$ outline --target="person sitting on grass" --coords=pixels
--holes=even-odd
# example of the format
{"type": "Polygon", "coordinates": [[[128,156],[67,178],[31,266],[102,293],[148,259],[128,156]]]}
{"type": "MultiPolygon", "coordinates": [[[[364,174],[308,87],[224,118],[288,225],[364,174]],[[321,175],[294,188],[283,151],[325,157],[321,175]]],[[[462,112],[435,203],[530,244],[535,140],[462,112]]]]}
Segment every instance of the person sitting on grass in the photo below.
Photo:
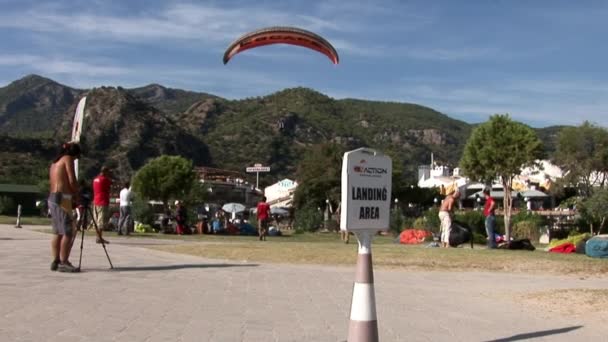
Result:
{"type": "Polygon", "coordinates": [[[222,234],[224,230],[221,219],[216,215],[212,222],[212,232],[215,234],[222,234]]]}
{"type": "Polygon", "coordinates": [[[239,230],[237,226],[229,220],[226,226],[226,232],[230,235],[237,235],[239,234],[239,230]]]}

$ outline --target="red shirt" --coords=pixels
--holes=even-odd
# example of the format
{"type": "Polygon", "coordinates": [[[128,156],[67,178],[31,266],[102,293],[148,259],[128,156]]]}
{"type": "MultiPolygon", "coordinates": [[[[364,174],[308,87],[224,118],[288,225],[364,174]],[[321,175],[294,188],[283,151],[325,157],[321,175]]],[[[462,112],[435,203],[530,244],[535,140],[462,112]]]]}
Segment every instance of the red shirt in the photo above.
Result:
{"type": "Polygon", "coordinates": [[[110,190],[112,182],[109,178],[102,174],[99,174],[93,181],[94,205],[99,206],[109,206],[110,190]]]}
{"type": "Polygon", "coordinates": [[[494,210],[496,209],[492,208],[490,211],[490,208],[495,202],[493,198],[492,197],[488,197],[487,196],[486,201],[484,206],[483,215],[487,217],[487,216],[494,215],[494,210]]]}
{"type": "Polygon", "coordinates": [[[258,220],[265,220],[269,218],[270,214],[270,206],[265,202],[259,202],[257,205],[257,216],[258,220]]]}

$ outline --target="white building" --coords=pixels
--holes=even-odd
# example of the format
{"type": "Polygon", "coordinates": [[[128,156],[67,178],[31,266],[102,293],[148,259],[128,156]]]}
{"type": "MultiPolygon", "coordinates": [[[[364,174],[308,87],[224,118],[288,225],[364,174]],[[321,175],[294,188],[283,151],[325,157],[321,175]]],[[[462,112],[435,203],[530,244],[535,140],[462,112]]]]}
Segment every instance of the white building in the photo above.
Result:
{"type": "MultiPolygon", "coordinates": [[[[436,188],[452,190],[456,187],[462,191],[465,190],[467,194],[479,191],[486,187],[484,184],[471,182],[468,178],[461,176],[459,168],[454,168],[453,172],[446,166],[432,165],[423,165],[419,167],[419,175],[418,186],[422,188],[436,188]]],[[[513,181],[513,188],[517,191],[536,191],[536,186],[532,184],[537,184],[545,189],[549,189],[552,182],[564,176],[564,172],[557,166],[546,160],[536,160],[540,167],[529,167],[522,170],[521,174],[515,177],[513,181]]],[[[492,189],[497,190],[502,189],[502,184],[497,180],[492,185],[492,189]]]]}
{"type": "Polygon", "coordinates": [[[459,176],[459,169],[455,168],[453,172],[448,166],[438,165],[428,166],[430,165],[424,165],[419,167],[419,173],[418,186],[421,188],[432,188],[449,189],[448,191],[454,190],[454,187],[461,189],[467,184],[467,179],[459,176]]]}
{"type": "Polygon", "coordinates": [[[267,199],[267,203],[269,203],[272,208],[279,207],[291,207],[293,202],[293,197],[298,184],[297,182],[289,179],[284,179],[274,184],[269,186],[264,189],[264,194],[267,199]]]}
{"type": "Polygon", "coordinates": [[[539,160],[535,161],[541,166],[539,167],[528,167],[523,169],[520,175],[520,178],[527,178],[532,182],[539,183],[543,183],[546,179],[550,179],[554,181],[564,176],[563,170],[559,167],[546,160],[539,160]]]}

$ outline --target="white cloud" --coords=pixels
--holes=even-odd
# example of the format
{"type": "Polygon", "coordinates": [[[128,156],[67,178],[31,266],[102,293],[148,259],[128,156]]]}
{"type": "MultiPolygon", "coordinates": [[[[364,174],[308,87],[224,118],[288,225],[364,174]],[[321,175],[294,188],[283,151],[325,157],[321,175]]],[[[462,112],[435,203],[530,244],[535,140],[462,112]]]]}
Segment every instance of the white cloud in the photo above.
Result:
{"type": "Polygon", "coordinates": [[[314,31],[332,30],[340,31],[342,26],[330,20],[295,13],[283,12],[266,8],[251,7],[223,8],[198,4],[173,4],[154,13],[150,12],[125,16],[73,11],[67,11],[48,6],[31,8],[23,13],[8,13],[0,14],[0,27],[21,29],[31,31],[77,34],[128,41],[143,39],[199,39],[203,45],[207,42],[223,42],[230,41],[248,31],[259,27],[288,25],[299,26],[314,31]]]}
{"type": "Polygon", "coordinates": [[[575,82],[548,80],[518,80],[512,79],[499,81],[495,84],[488,82],[473,87],[462,84],[431,82],[420,85],[405,85],[398,90],[399,96],[407,98],[414,102],[430,106],[446,113],[470,114],[479,117],[487,116],[498,113],[508,113],[515,119],[527,122],[554,124],[580,124],[585,119],[608,127],[608,85],[592,81],[579,81],[575,82]]]}
{"type": "Polygon", "coordinates": [[[130,73],[132,69],[121,66],[72,60],[62,57],[48,57],[32,55],[0,55],[0,65],[10,67],[25,67],[40,73],[49,75],[68,74],[78,74],[88,76],[111,76],[122,75],[130,73]]]}
{"type": "MultiPolygon", "coordinates": [[[[262,6],[219,7],[206,4],[194,4],[172,3],[163,8],[140,12],[130,12],[126,15],[122,14],[114,9],[109,10],[101,4],[98,11],[75,8],[68,9],[60,4],[40,5],[16,12],[0,13],[0,28],[16,29],[33,32],[61,35],[65,38],[100,42],[107,41],[137,42],[146,41],[160,42],[166,44],[195,40],[203,47],[223,47],[244,33],[257,28],[271,26],[297,26],[321,34],[344,53],[370,57],[400,54],[399,50],[392,46],[383,47],[373,43],[377,34],[388,32],[395,34],[426,25],[433,20],[414,11],[392,10],[365,2],[359,2],[344,4],[336,2],[323,2],[317,5],[313,4],[308,12],[301,12],[294,9],[283,10],[262,6]],[[378,16],[390,16],[382,21],[378,20],[378,16]]],[[[460,59],[468,57],[464,51],[434,50],[430,51],[406,49],[403,53],[415,58],[446,59],[460,59]]],[[[469,55],[478,53],[475,49],[469,49],[469,55]]]]}
{"type": "Polygon", "coordinates": [[[428,60],[447,61],[457,61],[486,58],[486,57],[499,55],[498,49],[494,48],[478,47],[468,46],[466,47],[452,48],[430,47],[426,48],[415,47],[403,49],[394,53],[416,59],[428,60]]]}
{"type": "Polygon", "coordinates": [[[0,55],[0,66],[13,66],[28,65],[30,66],[35,64],[40,61],[40,57],[24,54],[17,54],[13,55],[0,55]]]}

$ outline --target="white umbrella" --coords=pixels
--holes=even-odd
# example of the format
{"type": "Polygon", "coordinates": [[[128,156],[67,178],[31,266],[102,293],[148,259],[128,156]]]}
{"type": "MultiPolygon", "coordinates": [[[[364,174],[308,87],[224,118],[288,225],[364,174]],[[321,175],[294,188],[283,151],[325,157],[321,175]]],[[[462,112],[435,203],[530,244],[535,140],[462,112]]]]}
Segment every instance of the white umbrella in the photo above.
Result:
{"type": "Polygon", "coordinates": [[[239,203],[227,203],[222,206],[222,210],[226,211],[224,212],[235,213],[239,213],[245,211],[246,207],[243,205],[239,203]]]}
{"type": "Polygon", "coordinates": [[[228,203],[224,205],[223,204],[222,209],[226,212],[227,212],[231,213],[231,217],[233,221],[236,217],[236,214],[245,211],[246,207],[244,205],[237,203],[228,203]]]}
{"type": "Polygon", "coordinates": [[[285,216],[289,215],[289,211],[286,209],[278,207],[273,207],[275,208],[271,208],[270,213],[274,215],[280,215],[285,216]]]}

